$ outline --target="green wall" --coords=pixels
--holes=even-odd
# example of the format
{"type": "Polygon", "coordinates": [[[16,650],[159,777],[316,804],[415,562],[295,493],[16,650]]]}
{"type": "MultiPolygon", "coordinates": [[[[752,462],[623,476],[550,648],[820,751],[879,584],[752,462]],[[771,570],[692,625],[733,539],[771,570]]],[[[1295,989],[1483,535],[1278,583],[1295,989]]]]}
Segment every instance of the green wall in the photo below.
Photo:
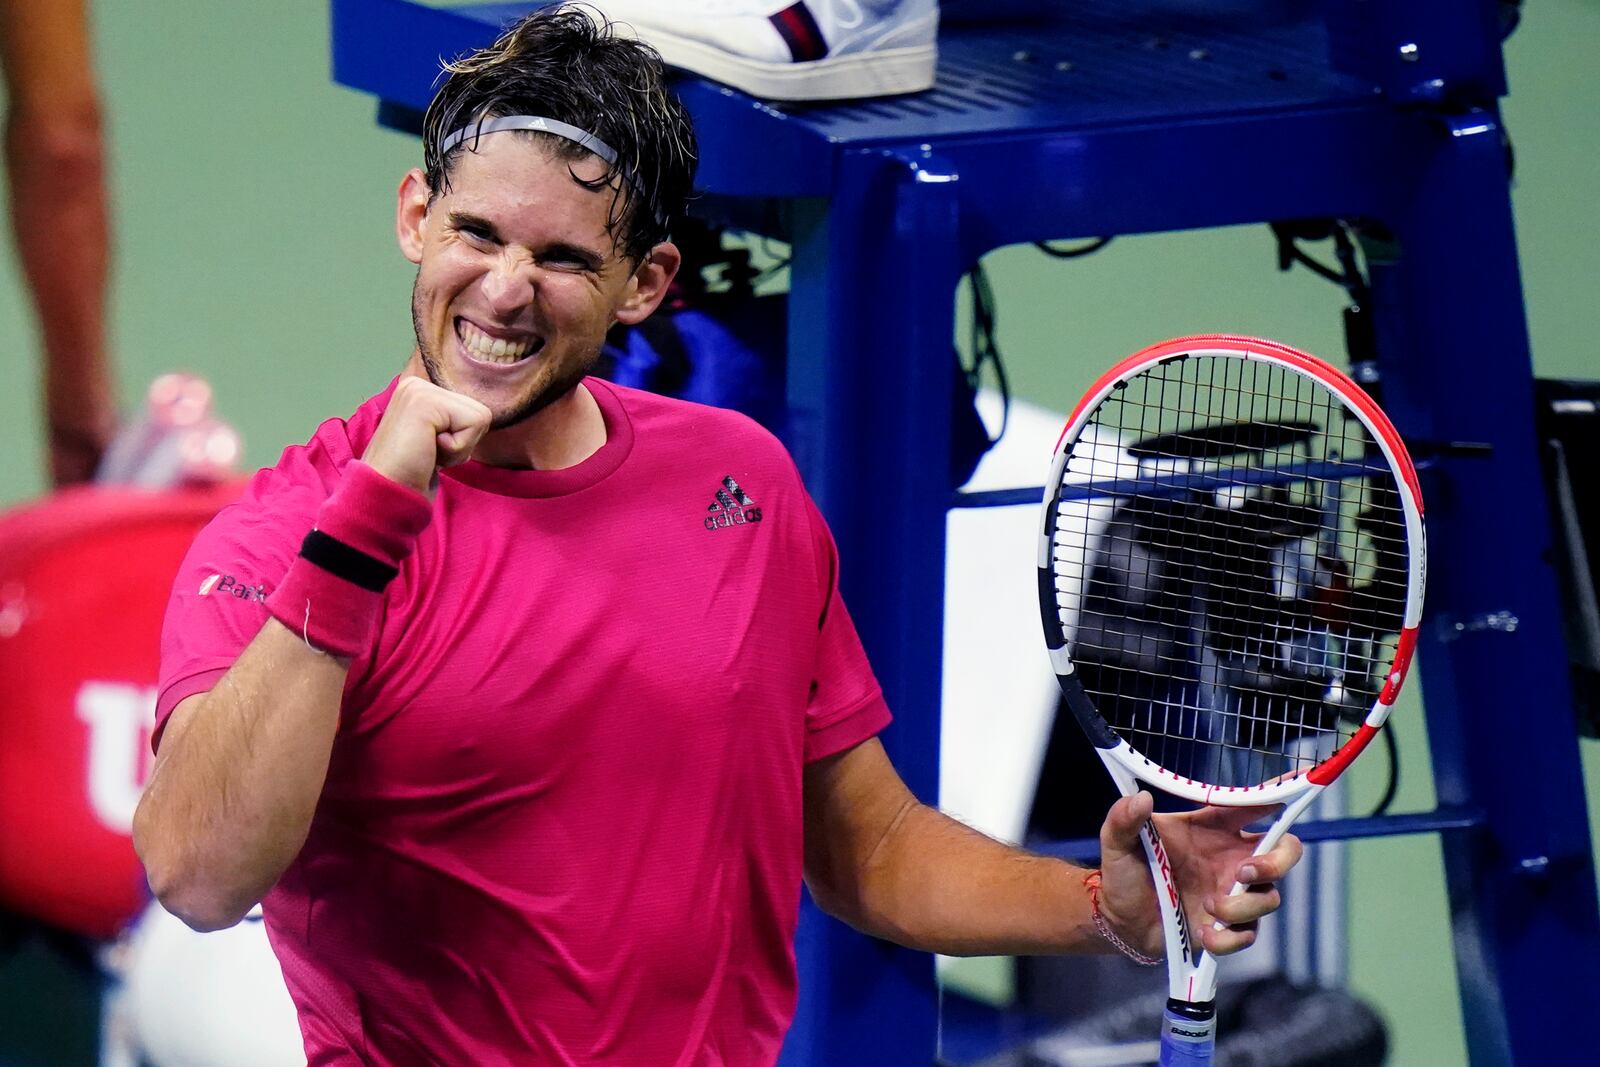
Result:
{"type": "MultiPolygon", "coordinates": [[[[304,439],[319,420],[349,410],[399,366],[409,349],[407,306],[411,273],[392,240],[392,199],[399,177],[418,157],[416,142],[375,127],[373,100],[330,84],[326,4],[320,0],[235,5],[159,0],[104,0],[96,6],[99,58],[110,123],[117,234],[112,332],[125,407],[133,406],[144,383],[167,369],[193,369],[214,381],[222,413],[242,429],[251,465],[270,463],[284,444],[304,439]]],[[[1118,241],[1092,259],[1058,264],[1029,249],[1007,249],[989,259],[1000,303],[1003,346],[1018,394],[1043,404],[1066,405],[1107,362],[1154,338],[1212,330],[1259,333],[1330,355],[1340,352],[1337,291],[1304,273],[1274,274],[1270,236],[1260,227],[1118,241]]],[[[1513,93],[1505,109],[1518,154],[1517,210],[1536,361],[1542,374],[1600,377],[1592,330],[1600,255],[1595,206],[1600,94],[1592,74],[1600,57],[1600,4],[1592,0],[1537,0],[1508,48],[1513,93]]],[[[1352,976],[1356,987],[1383,1005],[1398,1038],[1397,1064],[1450,1064],[1463,1059],[1438,849],[1430,837],[1356,844],[1350,856],[1361,921],[1352,932],[1352,976]]],[[[0,505],[28,500],[43,490],[33,333],[12,260],[0,255],[0,360],[15,385],[0,392],[0,432],[10,461],[0,465],[0,505]]],[[[1406,757],[1405,809],[1431,805],[1419,717],[1396,716],[1406,757]]],[[[1355,781],[1357,809],[1380,788],[1371,772],[1355,781]]],[[[1600,772],[1600,755],[1592,743],[1585,750],[1592,783],[1600,772]]],[[[1600,813],[1600,789],[1590,788],[1591,818],[1600,813]]]]}
{"type": "MultiPolygon", "coordinates": [[[[109,115],[117,235],[111,332],[126,407],[132,407],[144,385],[166,369],[193,369],[214,381],[222,413],[241,429],[252,465],[271,462],[285,442],[304,439],[322,418],[350,410],[402,363],[409,350],[409,270],[392,237],[393,196],[400,178],[419,153],[414,140],[376,127],[373,100],[330,83],[326,3],[321,0],[283,0],[270,4],[215,4],[169,0],[102,0],[96,7],[102,89],[109,115]]],[[[0,350],[19,386],[0,395],[0,418],[14,462],[0,469],[0,501],[24,500],[43,488],[30,322],[11,262],[0,263],[0,350]]]]}

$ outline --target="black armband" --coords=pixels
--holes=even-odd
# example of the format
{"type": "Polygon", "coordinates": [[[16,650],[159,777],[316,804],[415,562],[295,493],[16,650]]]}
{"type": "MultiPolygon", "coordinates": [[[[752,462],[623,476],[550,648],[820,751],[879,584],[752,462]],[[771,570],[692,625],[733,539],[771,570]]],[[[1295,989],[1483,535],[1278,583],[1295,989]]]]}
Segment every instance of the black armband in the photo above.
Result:
{"type": "Polygon", "coordinates": [[[398,574],[397,568],[314,528],[305,537],[299,555],[326,572],[371,592],[381,592],[398,574]]]}

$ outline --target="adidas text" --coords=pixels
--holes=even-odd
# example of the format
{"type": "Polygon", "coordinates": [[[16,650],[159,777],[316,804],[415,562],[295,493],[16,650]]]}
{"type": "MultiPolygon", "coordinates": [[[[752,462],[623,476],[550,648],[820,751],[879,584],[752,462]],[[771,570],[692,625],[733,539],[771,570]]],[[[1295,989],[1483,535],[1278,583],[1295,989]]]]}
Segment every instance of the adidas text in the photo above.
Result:
{"type": "Polygon", "coordinates": [[[762,510],[758,507],[754,506],[742,509],[719,509],[716,513],[708,515],[704,521],[706,529],[712,530],[750,523],[760,522],[762,518],[762,510]]]}

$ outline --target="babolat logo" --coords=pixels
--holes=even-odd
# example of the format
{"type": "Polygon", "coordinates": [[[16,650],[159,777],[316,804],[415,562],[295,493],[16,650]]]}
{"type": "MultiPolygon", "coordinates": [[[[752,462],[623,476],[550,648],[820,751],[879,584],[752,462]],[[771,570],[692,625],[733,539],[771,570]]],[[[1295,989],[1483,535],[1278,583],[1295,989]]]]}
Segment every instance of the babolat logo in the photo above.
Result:
{"type": "Polygon", "coordinates": [[[225,595],[243,600],[264,601],[268,595],[262,582],[252,586],[241,583],[234,576],[217,573],[205,579],[201,584],[198,591],[198,596],[225,595]]]}
{"type": "Polygon", "coordinates": [[[762,518],[762,510],[731,476],[723,477],[721,485],[716,491],[715,498],[707,509],[708,513],[704,521],[705,529],[710,530],[760,522],[762,518]]]}

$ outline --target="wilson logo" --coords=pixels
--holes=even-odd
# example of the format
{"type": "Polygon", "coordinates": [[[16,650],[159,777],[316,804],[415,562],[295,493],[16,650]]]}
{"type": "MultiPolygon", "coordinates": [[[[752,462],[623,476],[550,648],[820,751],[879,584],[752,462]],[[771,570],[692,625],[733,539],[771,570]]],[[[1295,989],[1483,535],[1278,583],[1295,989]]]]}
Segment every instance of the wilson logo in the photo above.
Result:
{"type": "Polygon", "coordinates": [[[89,805],[98,822],[117,835],[131,832],[134,812],[151,767],[150,738],[153,728],[157,690],[153,687],[110,681],[87,681],[80,686],[75,700],[78,719],[89,728],[86,783],[89,805]]]}

